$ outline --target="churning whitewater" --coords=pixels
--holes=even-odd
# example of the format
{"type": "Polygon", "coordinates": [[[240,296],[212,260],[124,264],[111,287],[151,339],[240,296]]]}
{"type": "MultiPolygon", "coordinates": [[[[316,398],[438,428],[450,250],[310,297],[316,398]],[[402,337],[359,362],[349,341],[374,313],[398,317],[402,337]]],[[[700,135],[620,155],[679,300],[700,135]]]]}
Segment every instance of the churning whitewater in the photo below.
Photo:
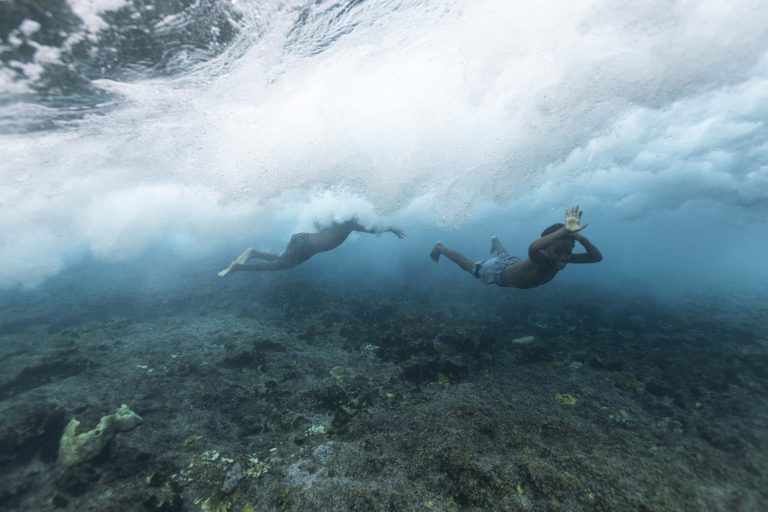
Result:
{"type": "MultiPolygon", "coordinates": [[[[349,210],[368,219],[398,214],[424,226],[457,227],[504,217],[527,223],[578,201],[623,244],[638,231],[660,243],[650,226],[670,223],[684,233],[704,219],[710,231],[724,231],[754,249],[757,220],[765,214],[767,129],[766,6],[759,2],[627,6],[620,2],[557,2],[544,9],[517,2],[230,2],[214,1],[162,4],[109,0],[94,2],[73,1],[34,5],[4,4],[7,33],[2,45],[1,104],[4,233],[0,285],[11,288],[38,284],[86,256],[112,262],[140,257],[154,243],[172,240],[180,257],[200,257],[235,240],[266,236],[274,226],[285,232],[306,229],[314,217],[346,216],[349,210]]],[[[698,250],[707,246],[698,233],[685,241],[698,250]]]]}
{"type": "Polygon", "coordinates": [[[763,263],[768,246],[768,2],[754,0],[525,2],[514,0],[6,0],[0,8],[0,510],[254,511],[695,510],[761,511],[768,509],[768,268],[763,263]]]}

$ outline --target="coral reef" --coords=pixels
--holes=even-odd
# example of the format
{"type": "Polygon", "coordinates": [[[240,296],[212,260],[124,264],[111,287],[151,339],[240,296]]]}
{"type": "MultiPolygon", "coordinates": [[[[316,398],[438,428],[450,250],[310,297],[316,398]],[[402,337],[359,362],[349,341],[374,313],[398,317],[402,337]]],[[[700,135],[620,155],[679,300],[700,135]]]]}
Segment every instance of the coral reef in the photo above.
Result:
{"type": "MultiPolygon", "coordinates": [[[[420,289],[336,290],[299,274],[264,279],[257,298],[245,304],[226,297],[246,295],[247,290],[196,288],[182,301],[177,294],[146,299],[99,299],[122,313],[67,317],[55,294],[24,306],[33,321],[25,322],[8,302],[0,312],[0,376],[0,508],[5,510],[68,511],[90,510],[209,511],[288,510],[761,510],[768,501],[765,481],[768,476],[768,313],[758,300],[712,305],[700,300],[672,307],[639,297],[570,299],[547,289],[522,295],[467,287],[445,293],[438,304],[420,289]],[[143,413],[143,425],[125,409],[103,417],[117,395],[143,413]],[[78,434],[78,421],[98,427],[78,434]]],[[[70,295],[66,300],[90,304],[90,296],[70,295]]]]}

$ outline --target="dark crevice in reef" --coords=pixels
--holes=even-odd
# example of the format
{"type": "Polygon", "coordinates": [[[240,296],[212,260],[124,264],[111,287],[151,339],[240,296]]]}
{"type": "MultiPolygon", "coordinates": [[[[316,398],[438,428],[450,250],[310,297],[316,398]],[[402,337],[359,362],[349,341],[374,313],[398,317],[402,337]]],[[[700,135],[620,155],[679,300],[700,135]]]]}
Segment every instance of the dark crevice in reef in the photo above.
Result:
{"type": "Polygon", "coordinates": [[[68,349],[53,353],[38,364],[24,368],[14,377],[0,385],[0,400],[50,383],[54,381],[79,374],[93,365],[91,361],[81,355],[77,349],[68,349]]]}

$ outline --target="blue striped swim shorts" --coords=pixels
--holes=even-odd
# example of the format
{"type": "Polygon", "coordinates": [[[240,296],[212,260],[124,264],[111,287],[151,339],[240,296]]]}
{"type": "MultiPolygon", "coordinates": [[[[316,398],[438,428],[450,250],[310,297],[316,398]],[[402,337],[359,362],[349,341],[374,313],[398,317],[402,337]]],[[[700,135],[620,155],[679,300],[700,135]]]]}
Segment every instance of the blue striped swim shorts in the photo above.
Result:
{"type": "Polygon", "coordinates": [[[505,268],[520,261],[520,258],[511,255],[507,253],[501,253],[494,257],[484,260],[476,262],[472,274],[483,281],[484,283],[489,285],[494,284],[500,286],[505,286],[502,281],[502,274],[505,268]]]}

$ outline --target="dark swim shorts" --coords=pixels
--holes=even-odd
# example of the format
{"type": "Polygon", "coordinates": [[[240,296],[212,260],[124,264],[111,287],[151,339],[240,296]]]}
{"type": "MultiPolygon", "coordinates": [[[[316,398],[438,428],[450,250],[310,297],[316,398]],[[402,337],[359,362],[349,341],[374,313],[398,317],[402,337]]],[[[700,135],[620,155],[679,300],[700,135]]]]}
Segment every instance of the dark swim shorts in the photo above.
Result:
{"type": "Polygon", "coordinates": [[[505,268],[520,261],[520,258],[511,255],[507,253],[501,253],[496,256],[482,261],[476,262],[472,274],[476,277],[480,279],[486,284],[495,284],[499,286],[505,286],[502,281],[502,274],[505,268]]]}

